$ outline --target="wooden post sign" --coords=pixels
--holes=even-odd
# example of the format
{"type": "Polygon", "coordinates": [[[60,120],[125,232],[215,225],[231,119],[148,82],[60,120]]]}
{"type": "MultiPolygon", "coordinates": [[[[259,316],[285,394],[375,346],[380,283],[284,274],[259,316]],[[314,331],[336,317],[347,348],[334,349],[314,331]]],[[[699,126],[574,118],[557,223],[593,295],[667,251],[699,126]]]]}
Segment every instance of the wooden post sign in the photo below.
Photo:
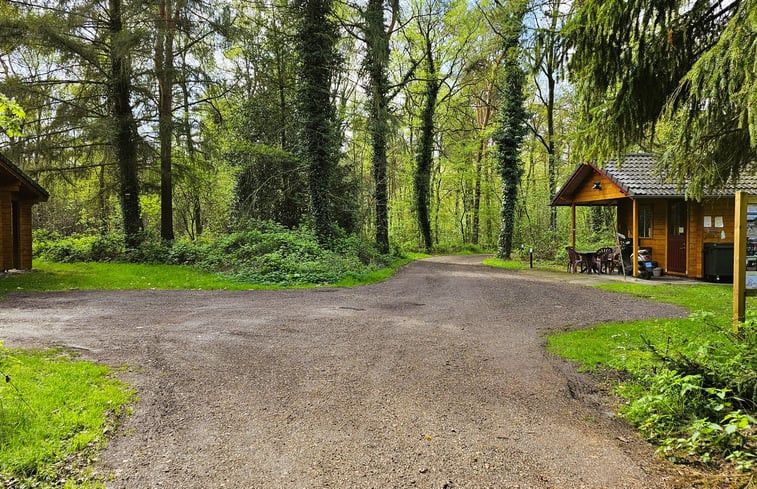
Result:
{"type": "Polygon", "coordinates": [[[745,321],[746,296],[757,295],[757,196],[751,196],[745,192],[736,192],[735,203],[734,257],[733,315],[733,322],[734,331],[738,331],[739,323],[745,321]]]}

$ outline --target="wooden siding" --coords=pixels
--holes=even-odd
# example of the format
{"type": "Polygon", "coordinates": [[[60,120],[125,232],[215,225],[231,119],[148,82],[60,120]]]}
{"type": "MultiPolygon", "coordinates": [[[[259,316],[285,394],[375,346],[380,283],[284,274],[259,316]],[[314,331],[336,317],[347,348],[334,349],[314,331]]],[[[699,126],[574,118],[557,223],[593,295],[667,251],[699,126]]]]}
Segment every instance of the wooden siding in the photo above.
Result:
{"type": "MultiPolygon", "coordinates": [[[[638,238],[639,248],[651,248],[652,252],[652,259],[658,262],[658,266],[666,270],[667,262],[667,201],[664,199],[639,199],[638,204],[640,208],[644,206],[650,206],[652,210],[652,224],[651,235],[647,238],[638,238]]],[[[618,204],[618,232],[629,238],[633,238],[632,223],[632,203],[631,199],[625,199],[618,204]]]]}
{"type": "MultiPolygon", "coordinates": [[[[688,206],[687,231],[687,270],[685,274],[671,274],[687,276],[691,278],[703,278],[704,274],[703,264],[704,244],[709,243],[733,243],[734,221],[734,202],[732,198],[711,199],[702,203],[689,202],[688,206]],[[712,227],[704,229],[704,216],[711,216],[712,222],[712,227]],[[723,228],[714,227],[716,216],[723,216],[723,228]]],[[[652,205],[653,221],[652,234],[651,238],[639,238],[639,248],[651,247],[653,260],[657,261],[659,266],[667,272],[668,206],[668,199],[639,199],[639,206],[652,205]]],[[[624,199],[618,203],[618,232],[632,238],[632,210],[631,199],[624,199]]]]}
{"type": "Polygon", "coordinates": [[[600,202],[609,201],[626,197],[619,187],[606,176],[595,173],[589,177],[585,179],[583,183],[578,187],[572,197],[572,201],[578,204],[594,202],[600,202]],[[594,182],[600,182],[602,189],[593,189],[594,182]]]}
{"type": "Polygon", "coordinates": [[[20,245],[19,256],[20,260],[19,265],[20,269],[32,269],[32,202],[23,202],[19,204],[19,219],[20,245]]]}
{"type": "Polygon", "coordinates": [[[12,222],[12,209],[11,192],[0,191],[0,271],[13,268],[13,245],[12,222]]]}
{"type": "Polygon", "coordinates": [[[689,238],[689,276],[695,278],[703,278],[704,274],[703,259],[705,243],[733,243],[734,237],[734,218],[735,206],[733,198],[721,198],[708,200],[690,205],[689,222],[689,227],[692,231],[689,238]],[[716,216],[723,216],[723,228],[714,227],[716,216]],[[704,228],[704,216],[710,216],[712,221],[709,228],[704,228]]]}

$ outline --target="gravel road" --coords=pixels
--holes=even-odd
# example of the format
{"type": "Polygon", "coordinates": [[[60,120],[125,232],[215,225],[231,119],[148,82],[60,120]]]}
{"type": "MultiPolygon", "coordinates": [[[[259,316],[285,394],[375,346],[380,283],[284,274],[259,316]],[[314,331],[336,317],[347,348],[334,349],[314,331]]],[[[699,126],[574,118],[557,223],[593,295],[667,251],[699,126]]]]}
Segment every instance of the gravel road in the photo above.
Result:
{"type": "Polygon", "coordinates": [[[348,289],[331,288],[279,291],[150,291],[78,292],[12,295],[0,303],[0,336],[7,346],[63,346],[79,350],[86,359],[132,367],[118,375],[139,389],[139,402],[101,455],[97,470],[109,477],[108,487],[119,488],[486,488],[648,488],[672,486],[671,471],[636,434],[614,416],[591,380],[543,350],[544,333],[553,328],[573,328],[606,321],[685,315],[682,309],[527,274],[493,269],[480,265],[481,257],[439,257],[412,263],[382,284],[348,289]]]}

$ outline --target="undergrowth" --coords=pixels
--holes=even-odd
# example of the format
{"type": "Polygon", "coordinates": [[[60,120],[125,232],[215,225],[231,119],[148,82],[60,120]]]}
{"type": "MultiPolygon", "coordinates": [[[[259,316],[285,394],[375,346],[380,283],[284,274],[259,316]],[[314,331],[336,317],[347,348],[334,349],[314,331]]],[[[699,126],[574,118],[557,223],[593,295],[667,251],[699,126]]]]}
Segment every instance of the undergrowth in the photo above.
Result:
{"type": "Polygon", "coordinates": [[[620,387],[619,392],[630,401],[622,412],[641,432],[646,438],[659,444],[661,453],[675,462],[712,464],[726,461],[743,471],[752,471],[757,465],[757,359],[757,321],[752,320],[743,324],[737,333],[724,330],[713,323],[709,314],[697,314],[691,318],[706,325],[711,330],[696,340],[669,337],[665,344],[645,343],[657,362],[651,370],[634,372],[637,383],[620,387]]]}
{"type": "Polygon", "coordinates": [[[257,222],[243,230],[215,238],[192,241],[179,240],[168,246],[153,237],[146,237],[139,249],[125,250],[121,236],[117,235],[63,237],[42,231],[35,233],[34,255],[42,260],[56,262],[120,262],[189,265],[208,272],[220,273],[244,283],[278,285],[329,284],[358,279],[362,275],[373,273],[395,262],[398,257],[380,254],[372,244],[355,236],[343,236],[335,238],[325,246],[319,243],[314,232],[307,227],[288,229],[272,222],[257,222]]]}
{"type": "Polygon", "coordinates": [[[659,452],[674,462],[698,465],[711,468],[729,466],[742,471],[749,480],[757,464],[757,316],[751,314],[736,334],[732,329],[729,317],[730,312],[731,288],[717,285],[638,286],[633,284],[614,284],[601,287],[705,310],[691,315],[689,319],[653,320],[612,323],[550,336],[548,346],[550,350],[580,363],[585,370],[613,369],[624,372],[623,381],[618,384],[618,392],[627,401],[620,411],[646,438],[659,446],[659,452]]]}

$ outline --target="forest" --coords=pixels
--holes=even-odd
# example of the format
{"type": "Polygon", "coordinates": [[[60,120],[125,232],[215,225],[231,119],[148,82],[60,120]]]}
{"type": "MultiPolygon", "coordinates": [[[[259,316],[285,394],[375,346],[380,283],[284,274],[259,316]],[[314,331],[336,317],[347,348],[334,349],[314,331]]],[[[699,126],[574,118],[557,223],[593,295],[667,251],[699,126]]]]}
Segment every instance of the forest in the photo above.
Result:
{"type": "MultiPolygon", "coordinates": [[[[502,258],[532,247],[540,258],[555,258],[568,242],[570,217],[548,204],[579,161],[597,162],[633,149],[659,153],[661,170],[688,178],[694,199],[751,167],[757,159],[757,127],[754,59],[757,12],[754,1],[654,1],[482,0],[249,1],[229,0],[2,0],[0,16],[0,151],[50,192],[49,202],[35,206],[35,250],[62,259],[108,259],[125,254],[136,260],[197,262],[187,255],[215,253],[218,262],[228,250],[248,247],[253,255],[297,246],[300,254],[316,247],[369,259],[403,251],[496,251],[502,258]],[[261,245],[259,236],[273,234],[273,242],[261,245]]],[[[594,207],[579,211],[578,240],[588,243],[615,236],[613,209],[594,207]]]]}

